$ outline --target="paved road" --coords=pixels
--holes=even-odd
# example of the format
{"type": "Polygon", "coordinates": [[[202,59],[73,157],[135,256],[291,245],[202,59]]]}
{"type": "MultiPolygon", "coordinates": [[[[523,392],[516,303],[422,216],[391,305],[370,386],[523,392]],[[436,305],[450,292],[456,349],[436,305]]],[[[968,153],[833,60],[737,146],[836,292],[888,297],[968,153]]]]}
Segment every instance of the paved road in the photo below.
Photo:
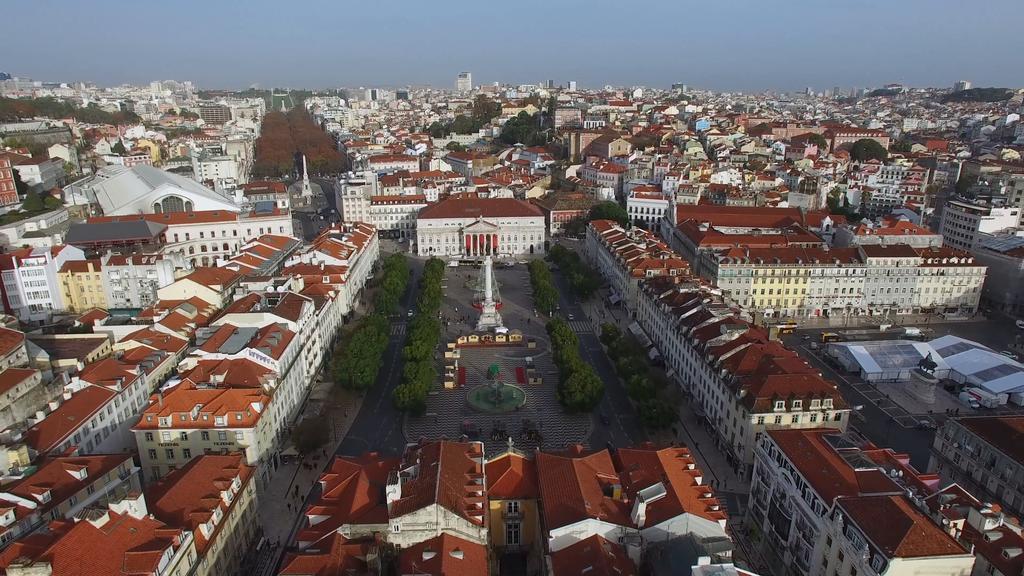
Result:
{"type": "Polygon", "coordinates": [[[391,394],[401,381],[403,363],[401,351],[404,346],[406,335],[405,325],[407,320],[403,310],[414,308],[418,282],[421,276],[424,260],[409,258],[412,276],[400,309],[401,313],[393,320],[389,340],[375,386],[366,393],[361,409],[348,433],[336,450],[338,455],[357,456],[370,450],[399,456],[403,452],[406,441],[402,432],[403,415],[392,405],[391,394]]]}
{"type": "Polygon", "coordinates": [[[580,344],[580,350],[583,360],[595,368],[598,375],[605,384],[605,394],[598,410],[609,417],[609,425],[602,424],[597,414],[593,415],[593,429],[590,439],[591,448],[600,448],[610,444],[620,447],[636,445],[646,440],[647,435],[640,424],[624,387],[617,375],[611,362],[604,351],[597,334],[592,328],[578,299],[574,296],[568,283],[560,271],[553,272],[560,297],[561,314],[566,317],[573,315],[570,325],[577,334],[580,344]]]}

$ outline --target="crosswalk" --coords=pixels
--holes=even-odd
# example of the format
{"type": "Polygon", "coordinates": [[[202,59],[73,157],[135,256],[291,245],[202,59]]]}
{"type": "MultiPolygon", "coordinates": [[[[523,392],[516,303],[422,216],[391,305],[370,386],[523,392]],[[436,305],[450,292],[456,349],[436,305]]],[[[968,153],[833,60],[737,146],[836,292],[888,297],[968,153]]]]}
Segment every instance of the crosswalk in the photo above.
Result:
{"type": "Polygon", "coordinates": [[[391,325],[390,332],[391,336],[401,336],[405,334],[406,328],[406,323],[392,323],[391,325]]]}
{"type": "Polygon", "coordinates": [[[585,320],[572,320],[568,321],[570,328],[575,332],[581,334],[588,334],[593,333],[593,328],[590,322],[584,319],[585,320]]]}

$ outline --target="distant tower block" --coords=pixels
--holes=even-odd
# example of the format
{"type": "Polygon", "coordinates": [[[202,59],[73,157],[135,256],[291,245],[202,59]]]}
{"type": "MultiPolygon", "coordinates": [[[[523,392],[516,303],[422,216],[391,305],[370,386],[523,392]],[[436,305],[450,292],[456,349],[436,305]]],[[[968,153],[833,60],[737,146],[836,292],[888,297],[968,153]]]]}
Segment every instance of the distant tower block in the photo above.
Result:
{"type": "Polygon", "coordinates": [[[479,306],[481,311],[476,330],[483,331],[504,327],[501,316],[497,309],[497,304],[494,298],[493,262],[490,255],[485,257],[482,269],[483,281],[483,299],[479,306]]]}

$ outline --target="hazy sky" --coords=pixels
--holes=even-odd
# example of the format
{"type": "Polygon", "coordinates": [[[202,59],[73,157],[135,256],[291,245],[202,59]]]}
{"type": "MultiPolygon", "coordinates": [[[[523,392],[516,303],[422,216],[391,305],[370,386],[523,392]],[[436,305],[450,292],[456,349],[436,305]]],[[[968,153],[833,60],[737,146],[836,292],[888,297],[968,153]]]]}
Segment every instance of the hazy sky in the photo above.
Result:
{"type": "Polygon", "coordinates": [[[640,85],[666,87],[675,81],[718,90],[752,90],[879,86],[894,81],[916,86],[945,86],[960,78],[979,86],[1024,86],[1024,40],[1018,26],[1024,11],[1021,0],[784,0],[780,1],[716,0],[613,1],[595,0],[401,0],[178,0],[171,2],[96,0],[5,0],[0,38],[0,71],[50,81],[90,80],[105,85],[161,79],[193,80],[202,88],[261,86],[319,87],[424,84],[450,88],[458,71],[471,71],[476,84],[495,82],[577,81],[581,87],[640,85]]]}

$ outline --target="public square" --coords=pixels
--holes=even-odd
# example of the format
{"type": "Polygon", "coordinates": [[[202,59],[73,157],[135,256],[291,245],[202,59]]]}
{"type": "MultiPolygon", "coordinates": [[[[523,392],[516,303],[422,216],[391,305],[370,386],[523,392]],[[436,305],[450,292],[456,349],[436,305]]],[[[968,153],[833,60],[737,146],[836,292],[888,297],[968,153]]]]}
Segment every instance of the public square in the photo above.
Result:
{"type": "MultiPolygon", "coordinates": [[[[467,432],[485,442],[487,453],[493,453],[506,448],[509,436],[519,449],[531,449],[538,447],[549,450],[562,448],[568,444],[587,443],[591,432],[592,419],[590,414],[565,414],[558,402],[557,395],[558,370],[553,361],[543,319],[534,315],[527,267],[522,264],[506,265],[495,263],[494,276],[502,302],[501,313],[505,328],[523,333],[524,341],[519,345],[462,348],[458,365],[463,376],[452,389],[445,389],[440,383],[430,392],[425,416],[406,418],[405,435],[411,442],[423,436],[457,438],[467,432]],[[505,413],[490,413],[473,408],[467,401],[467,395],[478,386],[486,384],[488,367],[498,365],[502,381],[521,387],[526,393],[525,406],[505,413]],[[521,378],[527,368],[528,358],[541,382],[537,384],[517,383],[517,371],[521,378]],[[526,345],[527,339],[536,343],[535,349],[526,345]]],[[[480,269],[474,266],[446,267],[444,290],[445,298],[441,312],[445,325],[441,344],[475,331],[479,311],[472,307],[474,288],[480,276],[480,269]]],[[[438,350],[438,373],[443,374],[445,364],[454,364],[453,360],[446,361],[438,350]]]]}

